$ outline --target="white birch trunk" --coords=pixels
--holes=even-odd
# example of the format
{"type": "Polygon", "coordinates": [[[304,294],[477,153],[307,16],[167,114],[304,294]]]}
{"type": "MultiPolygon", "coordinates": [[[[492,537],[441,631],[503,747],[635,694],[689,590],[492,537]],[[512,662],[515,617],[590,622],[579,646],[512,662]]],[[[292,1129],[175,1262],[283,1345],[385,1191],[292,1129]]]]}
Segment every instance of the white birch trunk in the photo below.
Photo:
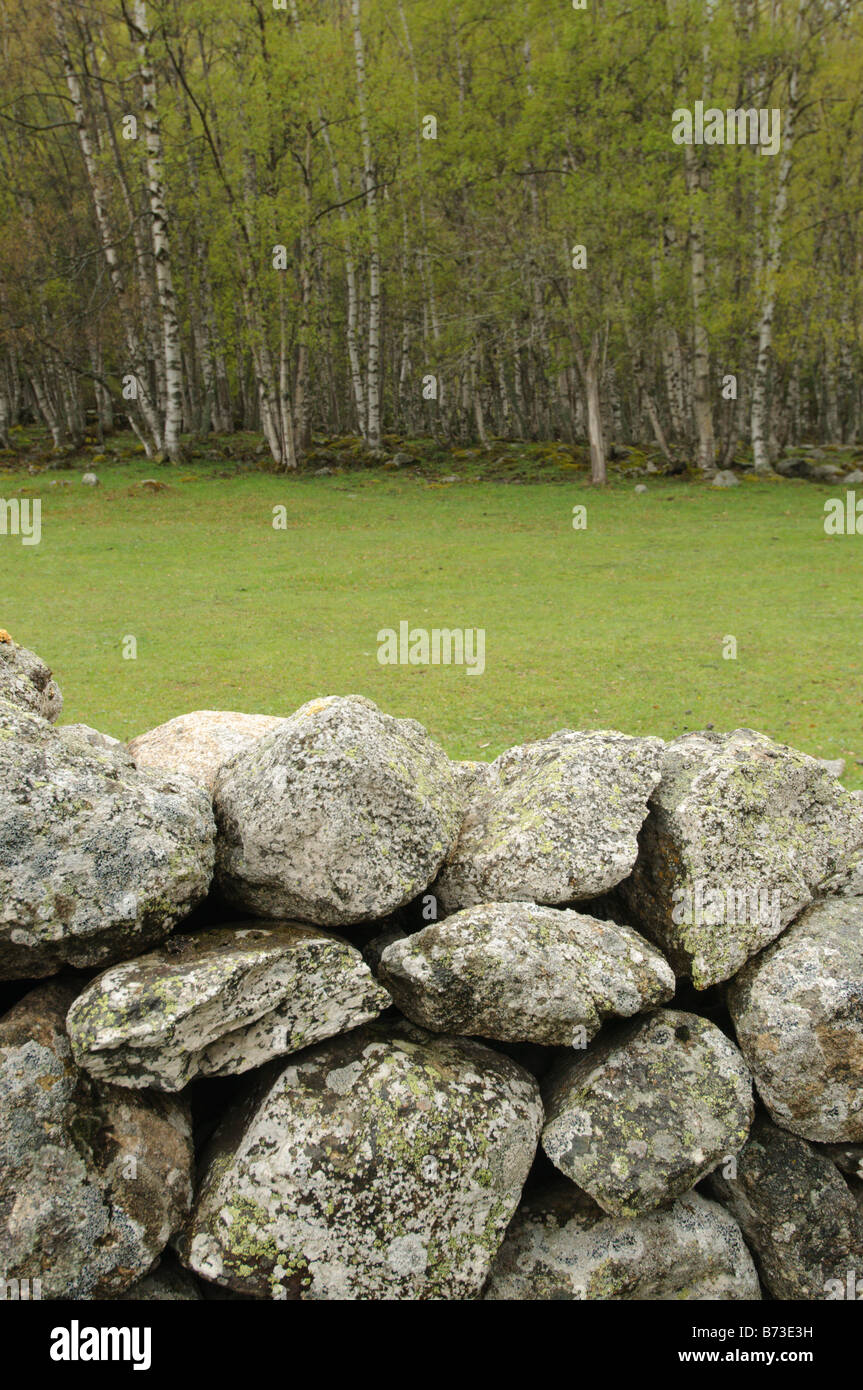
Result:
{"type": "Polygon", "coordinates": [[[365,439],[371,449],[379,450],[381,445],[380,390],[381,288],[380,248],[377,205],[366,94],[365,55],[360,19],[360,0],[351,0],[353,24],[357,97],[360,119],[360,134],[363,159],[363,180],[369,232],[368,364],[367,369],[365,439]]]}
{"type": "Polygon", "coordinates": [[[772,470],[768,433],[768,379],[772,342],[778,275],[781,263],[782,225],[787,204],[789,179],[792,165],[794,119],[796,114],[798,77],[796,67],[789,77],[789,99],[783,124],[781,157],[776,186],[767,228],[767,246],[762,279],[755,369],[753,374],[750,424],[754,466],[758,473],[768,473],[772,470]]]}
{"type": "Polygon", "coordinates": [[[700,206],[700,195],[703,190],[703,180],[692,145],[686,143],[684,150],[687,187],[691,203],[689,234],[691,287],[693,314],[693,401],[697,441],[696,462],[701,471],[712,471],[715,465],[716,445],[713,421],[710,374],[709,342],[704,316],[707,295],[703,216],[700,206]]]}
{"type": "Polygon", "coordinates": [[[600,391],[600,348],[601,340],[599,331],[594,331],[591,341],[590,353],[586,359],[577,335],[573,335],[576,362],[582,379],[587,413],[587,428],[591,466],[591,480],[593,484],[604,484],[607,480],[606,448],[603,430],[600,391]]]}
{"type": "Polygon", "coordinates": [[[129,365],[137,381],[137,402],[145,427],[139,435],[149,458],[162,448],[162,431],[158,414],[149,395],[146,362],[128,301],[108,211],[107,202],[88,125],[81,87],[73,66],[67,38],[61,0],[50,0],[52,14],[61,52],[65,79],[72,103],[79,144],[81,149],[102,249],[120,315],[129,365]]]}
{"type": "Polygon", "coordinates": [[[180,329],[171,263],[171,245],[164,187],[164,160],[158,111],[155,76],[150,56],[150,34],[145,0],[134,0],[133,12],[136,31],[145,133],[147,190],[152,222],[151,227],[157,289],[161,323],[165,386],[164,450],[170,461],[175,462],[181,457],[180,438],[183,421],[183,373],[180,329]]]}

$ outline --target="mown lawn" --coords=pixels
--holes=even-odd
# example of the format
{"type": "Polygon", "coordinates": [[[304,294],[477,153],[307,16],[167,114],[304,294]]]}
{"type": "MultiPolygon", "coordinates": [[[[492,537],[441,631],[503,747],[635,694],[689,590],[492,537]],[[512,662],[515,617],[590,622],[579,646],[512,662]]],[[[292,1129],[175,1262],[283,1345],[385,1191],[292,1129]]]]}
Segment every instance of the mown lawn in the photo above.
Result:
{"type": "Polygon", "coordinates": [[[382,470],[290,479],[252,471],[217,477],[221,464],[177,470],[132,462],[99,468],[101,487],[84,488],[78,472],[0,475],[0,495],[42,498],[42,542],[32,548],[0,535],[0,625],[51,663],[66,695],[63,722],[84,721],[123,738],[201,706],[283,714],[320,693],[363,692],[391,712],[421,720],[454,756],[490,759],[510,744],[563,727],[607,727],[671,737],[687,728],[751,726],[816,755],[848,760],[847,786],[863,786],[863,536],[826,537],[823,504],[837,489],[800,482],[753,482],[722,492],[695,482],[652,479],[644,496],[623,480],[597,494],[581,482],[521,484],[481,481],[444,484],[382,470]],[[376,633],[403,620],[420,627],[480,627],[486,630],[486,674],[473,677],[460,667],[380,666],[376,633]],[[572,529],[572,508],[587,505],[587,530],[572,529]],[[140,480],[154,476],[168,485],[165,491],[143,492],[140,480]],[[287,508],[287,530],[273,529],[273,507],[287,508]],[[123,640],[137,638],[137,660],[123,660],[123,640]],[[737,660],[722,659],[725,638],[737,638],[737,660]]]}

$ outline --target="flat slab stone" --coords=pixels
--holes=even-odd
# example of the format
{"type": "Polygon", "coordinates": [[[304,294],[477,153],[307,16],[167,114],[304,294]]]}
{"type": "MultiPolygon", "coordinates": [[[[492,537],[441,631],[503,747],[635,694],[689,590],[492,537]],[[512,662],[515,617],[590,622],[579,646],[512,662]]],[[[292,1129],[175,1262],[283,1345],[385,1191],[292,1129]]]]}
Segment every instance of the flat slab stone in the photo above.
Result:
{"type": "Polygon", "coordinates": [[[266,925],[249,922],[173,937],[163,948],[107,970],[87,986],[69,1011],[68,1030],[76,1062],[91,1074],[124,1086],[179,1090],[195,1077],[240,1073],[372,1020],[392,1002],[386,990],[376,982],[358,950],[338,938],[301,924],[266,925]]]}

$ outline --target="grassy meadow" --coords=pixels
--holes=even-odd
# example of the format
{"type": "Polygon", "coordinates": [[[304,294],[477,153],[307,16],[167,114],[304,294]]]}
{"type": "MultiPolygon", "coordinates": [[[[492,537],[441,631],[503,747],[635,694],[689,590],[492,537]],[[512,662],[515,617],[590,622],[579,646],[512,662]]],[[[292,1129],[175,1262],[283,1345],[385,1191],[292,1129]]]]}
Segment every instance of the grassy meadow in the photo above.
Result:
{"type": "Polygon", "coordinates": [[[465,474],[462,481],[381,468],[295,476],[226,468],[221,460],[169,468],[131,459],[99,468],[100,487],[82,486],[81,471],[3,472],[0,494],[42,499],[42,541],[27,548],[15,536],[0,537],[0,625],[51,663],[66,697],[62,722],[84,721],[124,739],[195,707],[285,714],[319,694],[360,692],[390,712],[422,721],[453,756],[491,759],[509,745],[564,727],[609,727],[670,738],[689,728],[751,726],[817,756],[847,759],[846,785],[863,786],[863,539],[824,535],[823,506],[836,487],[745,478],[737,488],[719,491],[694,480],[648,477],[645,495],[622,475],[601,492],[573,480],[503,482],[465,474]],[[480,627],[486,630],[486,673],[471,677],[464,667],[381,666],[376,634],[405,620],[413,627],[480,627]],[[573,529],[573,506],[587,506],[587,529],[573,529]],[[123,659],[125,637],[137,641],[137,659],[123,659]],[[737,660],[722,657],[727,637],[737,641],[737,660]],[[286,508],[285,530],[272,526],[276,507],[286,508]]]}

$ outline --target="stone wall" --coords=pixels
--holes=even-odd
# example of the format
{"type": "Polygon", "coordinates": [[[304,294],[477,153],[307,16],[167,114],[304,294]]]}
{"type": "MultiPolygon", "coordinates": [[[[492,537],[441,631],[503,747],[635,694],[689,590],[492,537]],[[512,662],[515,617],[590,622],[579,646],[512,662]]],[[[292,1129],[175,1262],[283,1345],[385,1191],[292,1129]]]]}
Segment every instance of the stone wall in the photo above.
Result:
{"type": "Polygon", "coordinates": [[[846,791],[827,766],[753,731],[689,733],[673,741],[570,729],[507,751],[492,764],[454,763],[417,722],[393,718],[359,695],[314,699],[286,719],[199,710],[123,744],[86,726],[57,726],[63,700],[47,666],[0,632],[0,1223],[0,1279],[39,1286],[42,1298],[467,1300],[844,1298],[863,1288],[863,795],[846,791]]]}

